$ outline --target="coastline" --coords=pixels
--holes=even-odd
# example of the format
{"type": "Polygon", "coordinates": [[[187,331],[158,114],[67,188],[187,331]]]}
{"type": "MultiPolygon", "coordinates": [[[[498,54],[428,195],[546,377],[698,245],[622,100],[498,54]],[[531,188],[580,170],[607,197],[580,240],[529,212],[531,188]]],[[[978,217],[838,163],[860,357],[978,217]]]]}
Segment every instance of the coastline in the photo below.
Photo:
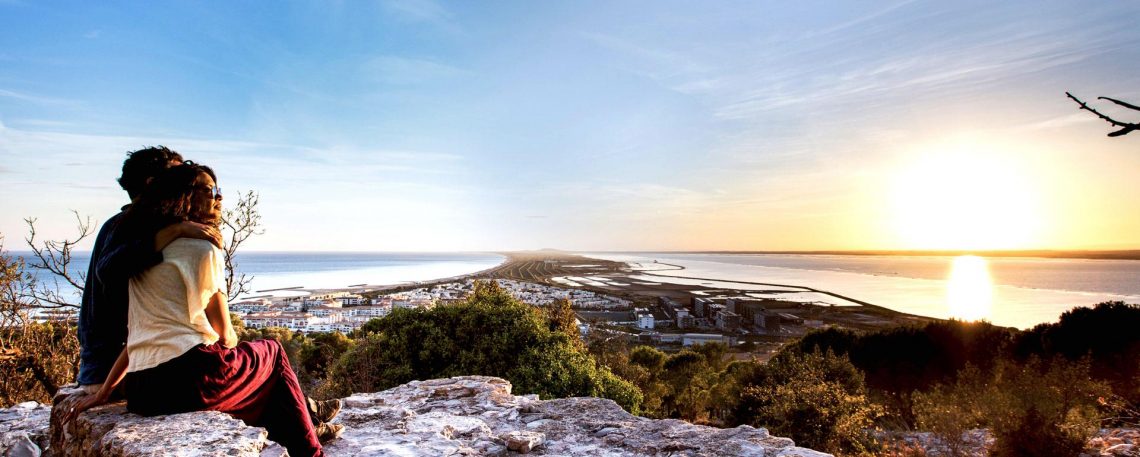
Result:
{"type": "Polygon", "coordinates": [[[266,295],[281,295],[280,292],[299,294],[318,292],[390,289],[417,284],[460,279],[498,267],[508,260],[507,256],[497,252],[427,253],[359,253],[276,252],[272,253],[254,253],[238,258],[235,266],[237,271],[253,278],[251,293],[242,298],[266,295]]]}
{"type": "MultiPolygon", "coordinates": [[[[333,291],[358,292],[395,292],[470,279],[511,279],[632,297],[671,297],[688,301],[710,290],[734,290],[740,295],[820,306],[857,306],[881,316],[904,319],[948,319],[953,317],[946,304],[947,278],[906,276],[837,269],[810,269],[767,265],[737,264],[713,265],[712,260],[695,258],[697,268],[670,272],[640,270],[628,262],[653,262],[649,255],[636,260],[619,256],[604,258],[596,257],[607,253],[572,253],[554,250],[494,252],[503,259],[498,264],[469,273],[387,284],[367,283],[347,287],[305,288],[306,293],[321,293],[333,291]],[[565,277],[603,277],[603,282],[598,284],[567,282],[565,277]],[[550,263],[598,264],[596,269],[569,268],[560,269],[550,263]],[[651,276],[665,284],[653,285],[639,284],[649,280],[651,276]],[[630,276],[645,275],[640,281],[630,276]]],[[[1091,306],[1099,302],[1117,300],[1132,302],[1140,301],[1140,295],[1039,288],[995,283],[993,287],[994,303],[988,320],[998,325],[1022,328],[1053,321],[1062,313],[1078,306],[1091,306]]],[[[949,264],[949,259],[932,259],[930,263],[949,264]]],[[[643,253],[669,256],[678,252],[643,253]]],[[[662,257],[661,262],[678,262],[662,257]]]]}
{"type": "Polygon", "coordinates": [[[954,257],[966,255],[994,258],[1020,258],[1110,260],[1140,260],[1140,249],[1112,250],[1053,250],[1041,249],[1039,250],[813,250],[809,251],[779,250],[761,250],[757,251],[739,250],[654,251],[589,251],[598,253],[643,255],[647,254],[702,254],[725,255],[787,255],[810,256],[873,256],[896,257],[954,257]]]}
{"type": "MultiPolygon", "coordinates": [[[[701,279],[687,280],[675,278],[670,281],[697,284],[698,280],[720,280],[719,287],[755,290],[765,284],[786,286],[792,285],[801,290],[811,289],[822,290],[847,298],[854,297],[863,302],[886,308],[900,313],[937,319],[949,319],[956,315],[949,302],[949,287],[961,287],[950,282],[952,258],[893,258],[872,259],[849,256],[817,259],[791,256],[740,256],[667,252],[636,255],[608,255],[604,253],[589,253],[592,257],[643,263],[666,262],[690,267],[683,276],[701,279]]],[[[1140,296],[1132,279],[1140,275],[1140,264],[1087,262],[1068,259],[989,259],[990,266],[997,275],[972,286],[992,299],[984,318],[997,325],[1024,328],[1055,320],[1063,313],[1080,306],[1090,306],[1106,301],[1140,302],[1140,296]],[[1020,283],[1002,282],[997,279],[1011,279],[1020,283]]],[[[819,300],[814,295],[805,297],[785,296],[795,300],[807,302],[819,300]]],[[[669,280],[671,273],[658,274],[660,280],[669,280]]],[[[843,304],[826,298],[824,303],[843,304]]],[[[773,298],[777,294],[762,294],[773,298]]]]}

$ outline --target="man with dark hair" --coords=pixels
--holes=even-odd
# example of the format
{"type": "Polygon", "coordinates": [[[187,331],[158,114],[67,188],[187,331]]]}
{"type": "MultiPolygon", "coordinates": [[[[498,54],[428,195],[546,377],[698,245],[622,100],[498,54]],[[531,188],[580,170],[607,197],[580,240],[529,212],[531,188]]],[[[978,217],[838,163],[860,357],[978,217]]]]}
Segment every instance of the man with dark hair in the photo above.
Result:
{"type": "MultiPolygon", "coordinates": [[[[119,212],[104,223],[95,239],[83,294],[79,318],[78,335],[81,347],[78,384],[90,393],[99,389],[126,342],[127,334],[128,278],[162,261],[162,249],[176,238],[187,237],[208,240],[221,247],[223,238],[216,228],[191,222],[174,223],[143,239],[122,239],[112,236],[123,214],[119,212]]],[[[181,164],[183,160],[180,154],[164,146],[155,146],[128,153],[118,182],[133,202],[144,192],[149,181],[161,171],[171,166],[181,164]]],[[[122,208],[125,212],[130,203],[122,208]]]]}

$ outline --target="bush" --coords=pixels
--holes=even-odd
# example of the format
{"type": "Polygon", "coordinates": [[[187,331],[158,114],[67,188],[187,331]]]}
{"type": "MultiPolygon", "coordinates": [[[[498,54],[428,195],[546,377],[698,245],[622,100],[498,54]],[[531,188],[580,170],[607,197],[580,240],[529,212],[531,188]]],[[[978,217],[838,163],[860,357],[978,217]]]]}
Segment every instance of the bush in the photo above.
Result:
{"type": "Polygon", "coordinates": [[[847,355],[851,362],[865,373],[867,385],[871,388],[894,393],[907,393],[917,390],[925,390],[937,384],[951,382],[955,379],[959,370],[970,364],[986,371],[993,367],[1013,338],[1015,331],[985,323],[971,323],[951,320],[932,322],[919,326],[902,326],[861,334],[849,330],[829,329],[810,333],[788,349],[802,353],[831,350],[839,355],[847,355]]]}
{"type": "Polygon", "coordinates": [[[862,375],[846,357],[837,356],[830,352],[799,354],[789,352],[778,356],[765,365],[757,365],[753,378],[743,383],[740,402],[737,406],[734,416],[754,426],[767,427],[775,434],[792,437],[799,445],[829,452],[865,453],[874,450],[875,442],[867,431],[882,412],[879,407],[870,403],[867,398],[862,375]]]}
{"type": "Polygon", "coordinates": [[[481,375],[502,377],[511,382],[516,393],[526,394],[533,393],[545,398],[588,396],[610,398],[635,414],[639,411],[641,395],[638,389],[597,364],[577,340],[577,328],[572,336],[562,331],[566,326],[544,318],[544,312],[516,300],[492,282],[477,284],[472,296],[460,304],[438,306],[432,309],[394,310],[389,316],[366,323],[357,335],[357,342],[333,364],[328,373],[327,394],[341,396],[356,392],[370,392],[390,388],[410,381],[464,375],[481,375]]]}
{"type": "Polygon", "coordinates": [[[1132,404],[1140,403],[1140,383],[1136,382],[1140,375],[1140,332],[1140,306],[1118,302],[1099,303],[1094,308],[1078,307],[1063,313],[1058,322],[1039,325],[1018,335],[1015,341],[1013,355],[1017,360],[1024,361],[1034,356],[1049,360],[1059,355],[1073,362],[1089,356],[1091,374],[1096,379],[1107,381],[1116,393],[1132,404]]]}
{"type": "Polygon", "coordinates": [[[36,286],[24,272],[25,264],[20,258],[9,256],[3,247],[3,237],[0,235],[0,407],[7,407],[16,403],[33,400],[48,403],[59,387],[74,381],[78,370],[79,346],[74,325],[66,322],[52,322],[42,323],[34,321],[30,315],[36,303],[28,297],[31,289],[36,286]]]}
{"type": "Polygon", "coordinates": [[[1074,362],[1059,357],[1048,363],[1032,357],[1026,364],[1002,364],[997,373],[997,393],[987,404],[996,442],[991,452],[994,457],[1036,455],[1077,455],[1099,427],[1097,400],[1110,393],[1106,384],[1092,380],[1088,359],[1074,362]]]}
{"type": "Polygon", "coordinates": [[[990,453],[997,456],[1077,455],[1099,426],[1098,402],[1110,391],[1108,385],[1091,379],[1088,360],[1072,362],[1060,357],[1046,363],[1034,357],[1023,364],[1003,361],[989,373],[972,368],[965,369],[954,384],[940,386],[927,393],[916,394],[914,407],[920,427],[935,433],[954,455],[963,455],[962,432],[972,428],[991,427],[995,441],[990,453]]]}
{"type": "Polygon", "coordinates": [[[49,404],[58,387],[73,382],[78,374],[79,345],[74,326],[65,322],[47,323],[26,322],[21,325],[0,330],[0,407],[7,407],[16,403],[33,400],[49,404]]]}
{"type": "Polygon", "coordinates": [[[330,367],[340,356],[350,350],[354,342],[343,334],[335,332],[321,332],[308,335],[308,344],[302,345],[300,353],[300,366],[294,368],[303,373],[302,385],[306,384],[305,380],[310,384],[316,383],[326,378],[330,367]]]}
{"type": "Polygon", "coordinates": [[[932,432],[939,442],[945,446],[950,457],[970,455],[964,435],[967,431],[989,425],[985,402],[995,394],[992,388],[992,376],[988,373],[983,373],[975,367],[968,366],[959,372],[958,380],[954,384],[939,385],[927,392],[916,392],[913,397],[913,409],[919,429],[932,432]]]}

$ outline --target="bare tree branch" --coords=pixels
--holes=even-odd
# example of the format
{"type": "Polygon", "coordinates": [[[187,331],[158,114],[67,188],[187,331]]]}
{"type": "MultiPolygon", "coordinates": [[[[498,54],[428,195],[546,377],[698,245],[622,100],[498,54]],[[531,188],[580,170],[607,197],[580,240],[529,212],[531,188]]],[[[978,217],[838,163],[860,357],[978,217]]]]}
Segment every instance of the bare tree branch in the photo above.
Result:
{"type": "Polygon", "coordinates": [[[1104,97],[1102,96],[1097,99],[1107,100],[1121,106],[1131,109],[1135,110],[1140,111],[1140,106],[1133,105],[1129,103],[1108,97],[1104,97]]]}
{"type": "Polygon", "coordinates": [[[239,296],[250,291],[249,285],[253,278],[243,273],[237,273],[234,262],[236,253],[240,246],[252,236],[265,233],[261,223],[261,216],[258,209],[259,199],[259,194],[249,191],[239,195],[237,203],[223,212],[222,222],[226,243],[224,249],[226,268],[227,295],[229,300],[234,300],[239,296]]]}
{"type": "MultiPolygon", "coordinates": [[[[1073,100],[1080,105],[1080,109],[1090,111],[1098,117],[1121,129],[1108,134],[1109,137],[1113,137],[1122,136],[1135,130],[1140,129],[1140,123],[1128,123],[1120,121],[1101,113],[1076,97],[1070,93],[1066,92],[1067,97],[1073,100]]],[[[1140,111],[1140,107],[1121,101],[1106,97],[1099,97],[1097,98],[1107,100],[1121,106],[1135,110],[1140,111]]]]}
{"type": "MultiPolygon", "coordinates": [[[[23,325],[28,321],[30,306],[27,297],[26,283],[24,275],[24,262],[22,258],[9,256],[3,248],[3,236],[0,234],[0,328],[10,328],[23,325]]],[[[7,346],[9,341],[0,341],[0,346],[7,346]]]]}
{"type": "MultiPolygon", "coordinates": [[[[0,233],[0,404],[10,404],[13,400],[22,401],[31,398],[50,398],[56,391],[59,385],[74,379],[77,371],[78,355],[78,342],[75,336],[75,326],[70,321],[73,305],[68,304],[59,306],[36,299],[35,277],[24,270],[25,264],[23,258],[11,256],[3,249],[3,237],[0,233]],[[63,307],[67,312],[52,314],[49,310],[63,307]]],[[[56,251],[56,260],[70,260],[69,256],[62,256],[56,251]]]]}
{"type": "Polygon", "coordinates": [[[78,234],[72,239],[36,241],[36,219],[30,218],[24,219],[29,228],[29,234],[25,239],[33,254],[33,259],[29,266],[52,273],[56,279],[53,288],[37,282],[29,275],[26,293],[38,307],[49,308],[78,308],[79,304],[72,299],[67,298],[68,294],[60,291],[60,281],[72,291],[74,296],[81,293],[85,285],[85,272],[72,270],[73,251],[75,247],[94,232],[90,217],[84,218],[74,211],[78,234]]]}

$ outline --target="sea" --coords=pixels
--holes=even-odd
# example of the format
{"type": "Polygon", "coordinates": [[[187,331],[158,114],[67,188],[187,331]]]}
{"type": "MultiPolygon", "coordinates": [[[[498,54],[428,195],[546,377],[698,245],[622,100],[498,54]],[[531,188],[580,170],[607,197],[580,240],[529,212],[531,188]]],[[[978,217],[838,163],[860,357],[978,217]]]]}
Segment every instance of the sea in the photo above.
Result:
{"type": "Polygon", "coordinates": [[[980,258],[966,264],[982,266],[978,275],[965,275],[966,280],[955,279],[956,257],[941,256],[738,254],[643,253],[583,253],[589,257],[631,263],[648,274],[634,278],[641,281],[692,284],[758,291],[751,296],[777,298],[847,307],[854,303],[819,293],[796,293],[780,287],[731,282],[739,281],[809,287],[834,293],[906,313],[939,318],[962,318],[955,301],[964,287],[968,296],[984,305],[985,311],[971,319],[983,319],[998,325],[1025,328],[1056,321],[1062,313],[1078,306],[1090,306],[1107,301],[1140,302],[1140,261],[1002,257],[980,258]]]}
{"type": "MultiPolygon", "coordinates": [[[[249,294],[240,298],[268,295],[278,296],[300,294],[296,289],[331,289],[402,284],[464,275],[492,268],[506,260],[504,256],[491,253],[426,253],[382,252],[350,253],[340,252],[242,252],[235,259],[235,270],[252,278],[249,294]]],[[[76,273],[85,273],[90,260],[90,253],[84,252],[74,254],[71,264],[76,273]]],[[[55,276],[43,270],[27,269],[38,279],[65,291],[73,288],[57,283],[55,276]]],[[[31,253],[13,251],[13,255],[29,259],[31,253]]]]}
{"type": "MultiPolygon", "coordinates": [[[[953,301],[962,283],[954,279],[955,257],[918,256],[652,253],[581,252],[582,256],[626,262],[645,273],[632,279],[642,282],[670,282],[755,291],[749,295],[848,307],[854,304],[825,294],[797,291],[792,288],[741,283],[732,281],[803,286],[833,293],[910,314],[942,318],[963,318],[953,301]]],[[[998,325],[1026,328],[1042,323],[1055,322],[1062,313],[1078,306],[1090,306],[1107,301],[1140,302],[1140,261],[998,257],[981,259],[986,273],[967,281],[968,296],[985,303],[984,313],[969,318],[986,320],[998,325]]],[[[253,277],[250,296],[302,294],[294,289],[329,289],[400,284],[465,275],[492,268],[506,260],[504,256],[492,253],[422,253],[250,252],[238,254],[237,270],[253,277]]],[[[76,253],[71,263],[76,272],[84,272],[89,261],[87,253],[76,253]]],[[[49,282],[54,278],[46,272],[31,270],[37,277],[49,282]]],[[[27,257],[28,253],[13,251],[14,255],[27,257]]]]}

